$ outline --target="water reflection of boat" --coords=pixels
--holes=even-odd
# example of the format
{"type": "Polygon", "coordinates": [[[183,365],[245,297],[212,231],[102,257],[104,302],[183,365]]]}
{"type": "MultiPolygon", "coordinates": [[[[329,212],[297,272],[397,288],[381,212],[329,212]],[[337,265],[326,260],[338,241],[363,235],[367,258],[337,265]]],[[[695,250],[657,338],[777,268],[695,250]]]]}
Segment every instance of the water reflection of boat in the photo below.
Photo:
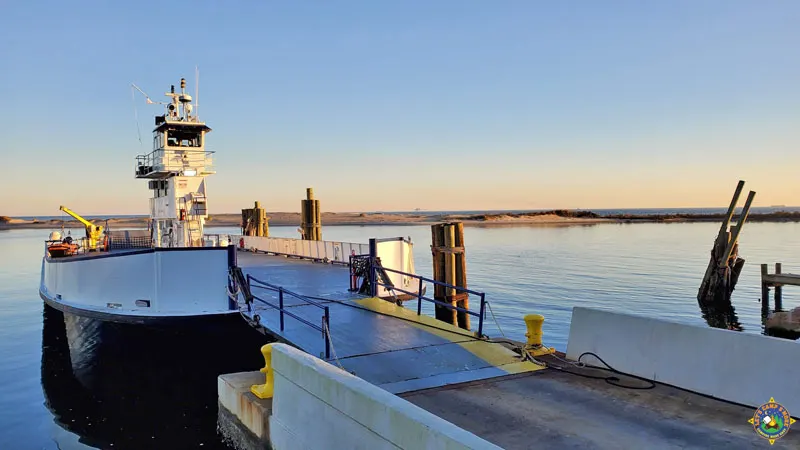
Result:
{"type": "Polygon", "coordinates": [[[45,403],[60,427],[78,436],[79,442],[90,447],[107,448],[227,448],[216,434],[217,407],[216,378],[218,374],[255,369],[263,365],[258,348],[265,338],[247,326],[235,315],[226,323],[221,323],[218,319],[195,331],[171,327],[162,329],[98,321],[63,313],[45,305],[43,315],[42,363],[41,372],[45,403]]]}

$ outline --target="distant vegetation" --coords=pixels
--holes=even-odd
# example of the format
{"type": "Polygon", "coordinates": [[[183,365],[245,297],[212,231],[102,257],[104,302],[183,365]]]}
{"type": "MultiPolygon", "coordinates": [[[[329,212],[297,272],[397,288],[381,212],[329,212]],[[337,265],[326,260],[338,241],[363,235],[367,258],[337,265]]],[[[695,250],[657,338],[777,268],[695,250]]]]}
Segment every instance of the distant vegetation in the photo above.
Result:
{"type": "Polygon", "coordinates": [[[0,216],[0,223],[9,223],[11,220],[11,218],[6,216],[0,216]]]}
{"type": "MultiPolygon", "coordinates": [[[[588,219],[608,219],[620,221],[665,222],[673,221],[677,222],[696,221],[722,221],[725,214],[699,214],[687,213],[665,214],[617,214],[601,215],[591,211],[550,210],[533,212],[517,213],[483,214],[471,216],[473,220],[485,221],[499,220],[505,218],[529,218],[546,215],[553,215],[565,218],[588,219]]],[[[751,213],[747,220],[755,222],[762,221],[779,222],[800,221],[800,212],[777,211],[768,213],[751,213]]],[[[735,220],[739,216],[734,216],[735,220]]]]}
{"type": "MultiPolygon", "coordinates": [[[[600,217],[619,220],[636,221],[720,221],[724,219],[725,214],[702,214],[680,213],[678,214],[665,214],[643,215],[619,214],[615,215],[599,216],[600,217]]],[[[800,212],[777,211],[769,213],[751,213],[748,217],[748,221],[756,222],[761,221],[771,221],[775,222],[788,221],[800,221],[800,212]]],[[[734,216],[734,220],[738,219],[738,216],[734,216]]]]}
{"type": "Polygon", "coordinates": [[[553,210],[548,211],[541,211],[521,213],[488,214],[484,214],[472,216],[476,220],[494,220],[506,217],[521,217],[519,218],[533,217],[547,215],[555,215],[560,217],[569,218],[589,219],[596,218],[602,218],[602,216],[590,211],[553,210]]]}

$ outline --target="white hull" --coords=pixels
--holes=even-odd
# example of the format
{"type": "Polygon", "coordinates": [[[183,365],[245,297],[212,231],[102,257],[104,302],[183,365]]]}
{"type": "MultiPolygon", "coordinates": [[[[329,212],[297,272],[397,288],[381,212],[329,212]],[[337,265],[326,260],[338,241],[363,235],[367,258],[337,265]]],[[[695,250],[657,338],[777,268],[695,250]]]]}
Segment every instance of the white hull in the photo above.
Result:
{"type": "Polygon", "coordinates": [[[78,315],[109,321],[141,323],[234,313],[239,311],[228,295],[229,267],[235,264],[235,252],[232,247],[195,247],[191,248],[159,248],[95,254],[62,258],[43,257],[40,295],[45,302],[56,309],[78,315]]]}

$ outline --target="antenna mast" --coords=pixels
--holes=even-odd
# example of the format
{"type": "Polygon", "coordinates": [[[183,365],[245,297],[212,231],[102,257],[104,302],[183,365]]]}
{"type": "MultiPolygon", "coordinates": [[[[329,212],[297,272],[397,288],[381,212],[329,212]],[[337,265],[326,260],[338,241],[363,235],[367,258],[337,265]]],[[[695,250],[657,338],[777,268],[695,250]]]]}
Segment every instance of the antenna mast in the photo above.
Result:
{"type": "Polygon", "coordinates": [[[196,120],[200,121],[199,120],[199,115],[198,111],[199,105],[199,70],[197,66],[196,65],[195,72],[196,77],[195,88],[194,111],[196,120]]]}
{"type": "Polygon", "coordinates": [[[163,102],[156,102],[152,101],[148,95],[141,89],[133,83],[131,83],[131,86],[140,92],[146,99],[147,104],[166,104],[163,102]]]}

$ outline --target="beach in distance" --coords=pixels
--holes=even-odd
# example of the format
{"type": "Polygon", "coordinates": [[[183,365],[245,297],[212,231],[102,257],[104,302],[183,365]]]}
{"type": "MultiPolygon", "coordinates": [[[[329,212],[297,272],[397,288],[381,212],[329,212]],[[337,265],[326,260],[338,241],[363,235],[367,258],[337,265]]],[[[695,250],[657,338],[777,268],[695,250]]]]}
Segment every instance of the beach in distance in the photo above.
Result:
{"type": "MultiPolygon", "coordinates": [[[[322,226],[349,225],[426,225],[443,222],[460,221],[466,225],[497,226],[516,224],[521,225],[579,225],[609,223],[696,222],[721,221],[724,217],[724,212],[638,212],[615,212],[605,213],[582,210],[551,210],[527,212],[473,212],[465,213],[443,212],[405,212],[401,213],[385,212],[323,212],[321,216],[322,226]]],[[[25,217],[19,218],[0,216],[0,229],[29,228],[51,228],[63,226],[71,228],[82,228],[82,224],[68,217],[62,218],[47,217],[39,218],[25,217]]],[[[772,207],[750,213],[748,220],[752,222],[800,222],[800,212],[794,208],[776,210],[772,207]]],[[[148,218],[144,216],[86,216],[88,220],[114,228],[133,228],[146,227],[148,218]]],[[[300,213],[290,212],[268,212],[269,224],[275,226],[299,226],[301,221],[300,213]]],[[[241,214],[236,213],[210,214],[207,226],[231,227],[241,225],[241,214]]]]}

